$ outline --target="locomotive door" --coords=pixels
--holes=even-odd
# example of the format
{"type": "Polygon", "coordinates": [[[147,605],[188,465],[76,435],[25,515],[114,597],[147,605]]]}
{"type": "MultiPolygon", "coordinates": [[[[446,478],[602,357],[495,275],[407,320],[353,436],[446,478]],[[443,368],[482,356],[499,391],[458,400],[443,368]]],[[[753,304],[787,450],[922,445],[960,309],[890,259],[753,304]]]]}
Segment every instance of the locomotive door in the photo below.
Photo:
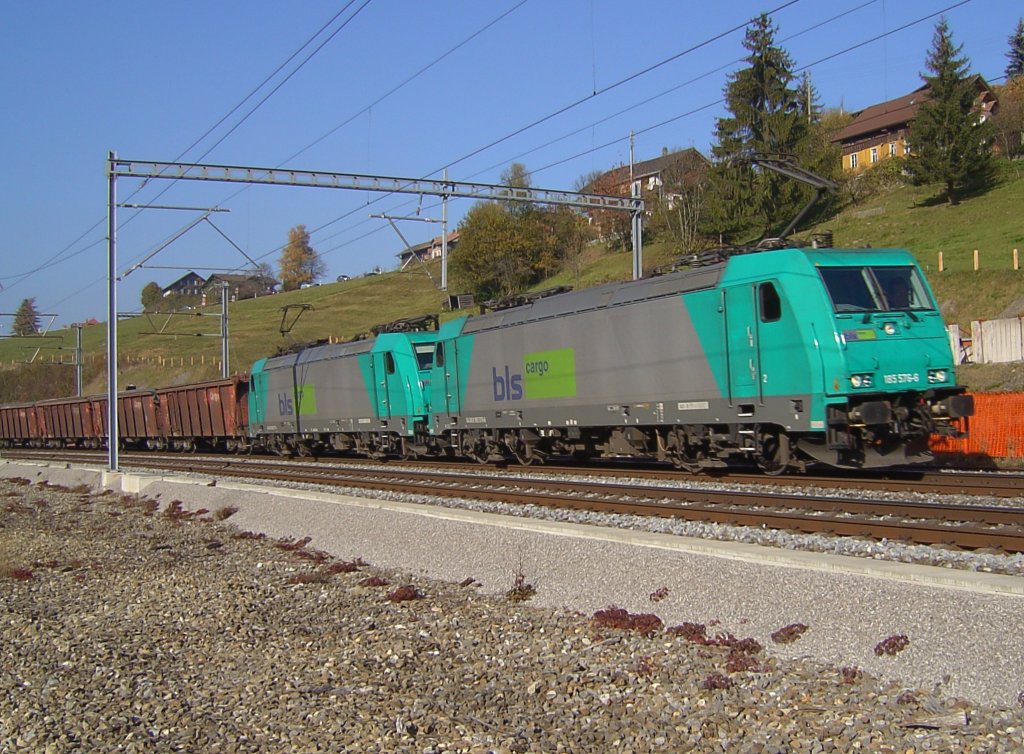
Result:
{"type": "Polygon", "coordinates": [[[439,341],[435,348],[434,364],[439,369],[442,379],[440,386],[443,400],[434,404],[441,407],[442,412],[452,414],[459,413],[461,409],[460,392],[458,380],[458,355],[455,340],[439,341]]]}
{"type": "Polygon", "coordinates": [[[724,298],[724,323],[727,347],[728,384],[730,401],[749,401],[758,396],[760,366],[758,320],[756,314],[756,287],[752,285],[742,285],[725,289],[724,298]]]}
{"type": "Polygon", "coordinates": [[[262,397],[251,402],[252,410],[252,414],[249,418],[250,423],[254,425],[263,425],[266,420],[268,395],[267,388],[267,380],[266,373],[262,371],[258,372],[254,371],[251,376],[250,385],[250,394],[262,397]]]}
{"type": "Polygon", "coordinates": [[[375,404],[378,418],[384,420],[391,418],[394,412],[392,405],[392,381],[396,372],[394,356],[390,351],[372,353],[372,368],[374,380],[375,404]]]}

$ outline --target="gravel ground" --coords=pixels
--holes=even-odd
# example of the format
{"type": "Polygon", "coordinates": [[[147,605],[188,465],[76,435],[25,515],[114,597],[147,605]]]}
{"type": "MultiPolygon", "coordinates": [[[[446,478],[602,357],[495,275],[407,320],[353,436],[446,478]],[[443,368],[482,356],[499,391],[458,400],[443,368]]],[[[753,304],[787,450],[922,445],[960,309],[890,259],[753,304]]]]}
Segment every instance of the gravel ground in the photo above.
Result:
{"type": "MultiPolygon", "coordinates": [[[[318,494],[158,482],[145,488],[145,497],[194,509],[238,508],[227,524],[161,514],[122,499],[2,484],[0,552],[3,642],[12,648],[0,682],[0,751],[740,751],[1024,751],[1022,597],[908,583],[851,573],[802,569],[778,553],[771,564],[750,561],[750,545],[719,543],[719,556],[689,551],[686,539],[663,534],[627,532],[318,494]],[[592,615],[611,606],[656,615],[667,625],[704,624],[707,634],[751,638],[765,649],[748,653],[660,630],[648,635],[594,626],[592,615]],[[325,577],[328,565],[308,559],[313,549],[373,566],[325,577]],[[529,602],[511,605],[505,597],[517,578],[537,591],[529,602]],[[414,584],[424,599],[392,603],[385,594],[400,584],[414,584]],[[808,629],[789,645],[772,641],[774,631],[798,622],[808,629]],[[877,655],[874,648],[898,634],[909,640],[902,652],[877,655]],[[923,722],[966,713],[967,727],[920,727],[923,722]],[[312,538],[301,552],[273,547],[274,540],[312,538]],[[359,585],[368,574],[388,580],[387,588],[359,585]],[[241,539],[231,532],[264,532],[270,540],[241,539]],[[32,578],[9,577],[18,567],[32,572],[32,578]]],[[[72,487],[94,479],[88,472],[48,470],[50,481],[72,487]]],[[[961,574],[955,582],[1000,588],[1014,577],[961,574]]],[[[4,466],[0,476],[38,478],[25,467],[4,466]]],[[[816,555],[819,569],[852,559],[816,555]]]]}

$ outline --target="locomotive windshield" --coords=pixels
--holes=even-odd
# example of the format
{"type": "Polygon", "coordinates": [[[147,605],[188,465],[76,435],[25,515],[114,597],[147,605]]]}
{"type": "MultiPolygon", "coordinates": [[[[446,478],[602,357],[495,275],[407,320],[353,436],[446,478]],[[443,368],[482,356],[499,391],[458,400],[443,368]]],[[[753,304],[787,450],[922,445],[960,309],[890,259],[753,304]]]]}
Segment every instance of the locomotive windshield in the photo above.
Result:
{"type": "Polygon", "coordinates": [[[419,343],[414,345],[418,369],[422,371],[430,369],[433,364],[433,359],[434,343],[419,343]]]}
{"type": "Polygon", "coordinates": [[[917,269],[911,266],[851,266],[847,267],[818,267],[836,313],[891,311],[928,310],[934,308],[917,269]]]}

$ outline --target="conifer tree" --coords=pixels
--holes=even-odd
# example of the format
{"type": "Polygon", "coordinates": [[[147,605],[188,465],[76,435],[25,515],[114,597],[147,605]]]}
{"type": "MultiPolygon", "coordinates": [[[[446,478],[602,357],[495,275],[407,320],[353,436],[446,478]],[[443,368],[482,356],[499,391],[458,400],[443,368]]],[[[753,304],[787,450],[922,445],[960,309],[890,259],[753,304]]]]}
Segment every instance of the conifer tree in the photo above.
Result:
{"type": "Polygon", "coordinates": [[[1009,38],[1010,49],[1006,55],[1009,60],[1005,73],[1008,80],[1024,75],[1024,18],[1020,18],[1015,31],[1009,38]]]}
{"type": "Polygon", "coordinates": [[[917,183],[942,183],[947,201],[951,204],[957,203],[957,194],[965,187],[986,182],[990,178],[992,167],[989,124],[981,122],[975,107],[977,91],[973,78],[968,76],[969,60],[960,56],[962,46],[955,46],[947,21],[944,17],[937,24],[931,49],[925,62],[931,74],[922,76],[928,86],[928,97],[921,105],[910,127],[909,135],[911,154],[907,167],[917,183]]]}
{"type": "Polygon", "coordinates": [[[25,336],[39,333],[39,315],[35,305],[35,298],[29,298],[22,301],[15,315],[13,326],[13,334],[19,336],[25,336]]]}
{"type": "Polygon", "coordinates": [[[795,213],[801,202],[802,188],[789,179],[768,171],[755,170],[749,161],[756,155],[785,155],[793,158],[798,154],[808,132],[806,88],[803,96],[793,75],[793,63],[788,53],[775,43],[776,29],[767,15],[762,15],[748,28],[743,44],[749,53],[745,59],[747,66],[732,74],[725,90],[726,107],[731,115],[716,120],[716,143],[712,148],[715,163],[711,172],[712,200],[708,203],[713,209],[706,229],[729,240],[753,233],[768,235],[784,226],[795,213]]]}
{"type": "Polygon", "coordinates": [[[280,257],[280,278],[283,290],[288,291],[298,289],[303,283],[315,282],[325,274],[326,266],[317,253],[310,244],[310,236],[304,225],[299,225],[289,230],[289,240],[280,257]]]}

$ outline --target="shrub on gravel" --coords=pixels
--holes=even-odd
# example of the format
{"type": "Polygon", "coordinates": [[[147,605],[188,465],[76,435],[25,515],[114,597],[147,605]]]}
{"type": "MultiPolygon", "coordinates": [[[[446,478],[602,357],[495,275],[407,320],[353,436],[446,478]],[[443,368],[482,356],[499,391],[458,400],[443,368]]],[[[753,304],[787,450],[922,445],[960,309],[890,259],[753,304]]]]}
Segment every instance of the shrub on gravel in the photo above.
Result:
{"type": "Polygon", "coordinates": [[[642,634],[650,634],[663,628],[663,621],[654,614],[632,614],[622,608],[611,606],[605,609],[596,611],[593,615],[591,623],[594,628],[608,628],[635,631],[642,634]]]}
{"type": "Polygon", "coordinates": [[[34,574],[30,569],[22,567],[17,567],[6,564],[0,564],[0,578],[8,578],[14,580],[20,580],[25,581],[34,579],[34,574]]]}
{"type": "Polygon", "coordinates": [[[893,635],[883,640],[876,645],[873,652],[878,656],[886,655],[895,656],[909,645],[909,638],[903,633],[898,635],[893,635]]]}
{"type": "Polygon", "coordinates": [[[730,688],[734,685],[734,681],[721,673],[713,673],[705,678],[700,687],[706,690],[721,690],[730,688]]]}
{"type": "Polygon", "coordinates": [[[414,585],[404,585],[394,590],[387,595],[387,599],[392,602],[402,602],[420,599],[424,596],[414,585]]]}
{"type": "Polygon", "coordinates": [[[511,602],[523,602],[532,598],[536,593],[536,589],[534,585],[526,581],[526,577],[520,562],[519,567],[513,578],[513,585],[505,594],[507,600],[511,602]]]}
{"type": "Polygon", "coordinates": [[[357,572],[360,568],[369,565],[360,558],[349,561],[341,561],[330,564],[327,569],[331,574],[357,572]]]}
{"type": "Polygon", "coordinates": [[[685,622],[679,625],[668,627],[667,632],[673,635],[681,636],[686,640],[697,643],[703,643],[706,638],[706,625],[698,623],[685,622]]]}
{"type": "Polygon", "coordinates": [[[774,643],[786,644],[794,642],[802,636],[808,629],[807,625],[800,623],[794,623],[779,629],[770,635],[774,643]]]}
{"type": "Polygon", "coordinates": [[[668,587],[663,586],[648,595],[651,602],[658,602],[667,598],[670,592],[668,587]]]}

